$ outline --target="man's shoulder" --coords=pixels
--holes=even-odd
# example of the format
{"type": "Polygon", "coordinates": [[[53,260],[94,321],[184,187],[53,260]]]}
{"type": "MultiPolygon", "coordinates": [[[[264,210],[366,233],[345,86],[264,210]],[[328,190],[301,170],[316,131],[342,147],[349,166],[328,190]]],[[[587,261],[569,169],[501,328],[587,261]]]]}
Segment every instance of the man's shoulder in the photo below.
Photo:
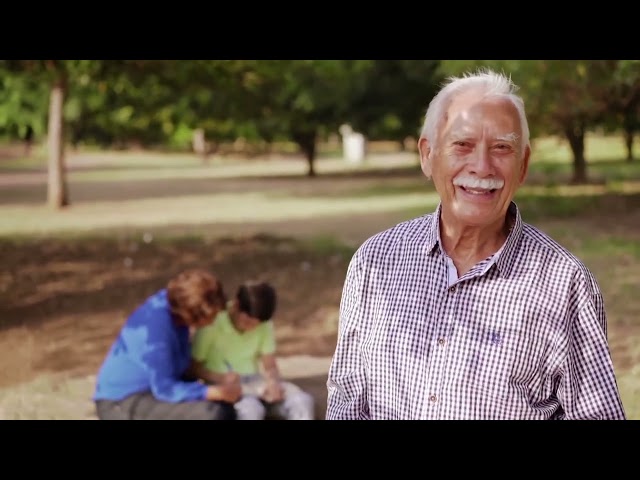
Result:
{"type": "Polygon", "coordinates": [[[598,282],[594,274],[584,262],[566,247],[538,228],[529,224],[523,224],[523,244],[520,252],[533,252],[532,259],[544,268],[544,272],[540,272],[546,280],[557,286],[562,283],[571,285],[570,289],[572,295],[576,295],[576,304],[580,305],[589,298],[601,297],[602,293],[598,282]]]}
{"type": "Polygon", "coordinates": [[[527,223],[523,223],[523,237],[525,244],[525,249],[534,250],[545,253],[560,267],[580,272],[586,276],[593,276],[581,259],[579,258],[566,247],[556,240],[550,235],[531,224],[527,223]]]}
{"type": "Polygon", "coordinates": [[[395,244],[405,241],[405,240],[422,236],[431,228],[435,213],[429,213],[424,215],[401,222],[389,228],[379,232],[371,236],[362,244],[358,250],[362,252],[368,252],[382,249],[386,251],[395,244]]]}

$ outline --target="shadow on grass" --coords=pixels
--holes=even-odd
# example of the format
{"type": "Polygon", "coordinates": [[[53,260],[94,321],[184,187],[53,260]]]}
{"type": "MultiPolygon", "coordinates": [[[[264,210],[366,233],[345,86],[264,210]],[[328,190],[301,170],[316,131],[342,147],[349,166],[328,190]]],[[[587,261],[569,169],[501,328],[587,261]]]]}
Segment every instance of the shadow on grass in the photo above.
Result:
{"type": "Polygon", "coordinates": [[[316,245],[263,236],[212,241],[196,238],[160,241],[145,244],[131,240],[105,239],[47,239],[25,242],[0,240],[0,256],[3,266],[0,276],[0,330],[4,347],[0,353],[0,364],[21,366],[14,372],[5,371],[0,378],[2,384],[30,380],[42,372],[72,372],[76,375],[94,374],[125,317],[154,291],[163,287],[173,274],[190,267],[203,267],[215,272],[222,280],[228,295],[232,295],[240,283],[248,279],[266,279],[278,290],[278,309],[274,318],[280,349],[288,355],[326,356],[331,354],[335,346],[335,333],[330,314],[337,309],[344,277],[349,259],[339,245],[320,239],[316,245]]]}
{"type": "Polygon", "coordinates": [[[229,294],[245,279],[264,277],[273,282],[279,292],[282,317],[287,321],[290,313],[296,326],[318,308],[336,302],[334,285],[339,285],[344,275],[350,250],[334,240],[320,237],[315,241],[299,242],[283,238],[256,235],[244,238],[230,238],[213,241],[195,237],[161,240],[146,244],[136,239],[83,238],[58,240],[54,239],[23,241],[0,240],[0,256],[4,266],[3,287],[0,293],[0,330],[19,325],[37,326],[52,318],[67,315],[90,317],[99,312],[114,312],[128,313],[149,295],[163,286],[172,275],[186,268],[201,267],[210,269],[221,277],[229,294]]]}
{"type": "MultiPolygon", "coordinates": [[[[588,179],[587,183],[594,184],[605,184],[610,182],[640,180],[640,160],[636,160],[631,162],[625,160],[610,158],[612,159],[601,159],[593,161],[587,161],[587,175],[588,179]]],[[[533,160],[530,165],[529,176],[528,174],[527,184],[543,185],[560,185],[569,183],[573,175],[573,164],[569,162],[545,161],[539,161],[533,160]]]]}
{"type": "Polygon", "coordinates": [[[515,201],[518,205],[524,220],[530,222],[554,218],[567,218],[579,216],[591,217],[595,220],[606,220],[607,218],[624,219],[625,215],[640,211],[640,193],[615,193],[591,194],[571,196],[551,193],[545,194],[535,194],[519,192],[516,196],[515,201]]]}

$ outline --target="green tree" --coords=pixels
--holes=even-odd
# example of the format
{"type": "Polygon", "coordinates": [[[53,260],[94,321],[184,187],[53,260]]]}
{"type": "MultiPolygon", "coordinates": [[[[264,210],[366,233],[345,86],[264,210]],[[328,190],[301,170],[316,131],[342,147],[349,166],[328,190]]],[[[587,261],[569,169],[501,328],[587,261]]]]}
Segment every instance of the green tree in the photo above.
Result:
{"type": "Polygon", "coordinates": [[[0,130],[10,139],[23,139],[29,125],[33,130],[35,137],[42,137],[46,132],[46,110],[49,91],[46,85],[39,79],[35,77],[20,75],[7,69],[6,65],[0,64],[0,130]]]}
{"type": "Polygon", "coordinates": [[[607,106],[604,122],[608,130],[617,132],[622,131],[627,153],[626,157],[628,161],[632,161],[634,157],[633,150],[633,138],[640,129],[640,60],[619,60],[612,74],[610,90],[606,90],[604,100],[607,106]]]}
{"type": "Polygon", "coordinates": [[[240,61],[236,64],[237,84],[242,87],[237,93],[234,119],[238,122],[253,125],[258,135],[268,142],[279,139],[291,139],[299,146],[308,164],[308,176],[316,176],[315,165],[317,141],[319,136],[329,131],[336,131],[345,118],[349,106],[344,102],[348,97],[352,62],[341,60],[262,60],[258,61],[240,61]]]}
{"type": "Polygon", "coordinates": [[[346,101],[349,106],[349,122],[355,130],[362,132],[370,139],[396,140],[403,148],[406,137],[417,137],[429,103],[435,94],[442,79],[439,69],[439,61],[431,60],[372,60],[355,66],[352,83],[353,87],[346,101]]]}
{"type": "Polygon", "coordinates": [[[529,115],[542,133],[564,135],[570,145],[573,155],[573,172],[572,183],[584,183],[588,180],[585,150],[585,137],[588,131],[597,125],[608,108],[604,93],[610,90],[612,72],[616,66],[616,60],[546,60],[544,61],[523,61],[523,80],[526,86],[524,94],[528,99],[529,115]]]}
{"type": "Polygon", "coordinates": [[[69,204],[68,191],[65,175],[64,156],[65,145],[64,138],[64,119],[63,115],[66,97],[69,85],[74,83],[84,76],[90,76],[100,71],[101,61],[97,60],[3,60],[1,66],[6,75],[19,77],[25,86],[27,82],[25,78],[30,78],[30,82],[39,82],[48,88],[49,92],[47,131],[48,151],[48,177],[47,200],[49,207],[59,209],[69,204]]]}

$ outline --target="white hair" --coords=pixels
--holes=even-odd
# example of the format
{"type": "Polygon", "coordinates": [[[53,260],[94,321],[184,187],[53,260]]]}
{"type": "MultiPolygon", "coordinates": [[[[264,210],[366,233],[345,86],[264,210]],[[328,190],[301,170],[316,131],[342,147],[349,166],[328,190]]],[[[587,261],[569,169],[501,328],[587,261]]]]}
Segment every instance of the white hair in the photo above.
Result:
{"type": "Polygon", "coordinates": [[[524,101],[516,93],[519,87],[513,83],[510,77],[495,72],[488,68],[481,68],[475,73],[466,73],[459,77],[449,77],[444,83],[441,89],[429,104],[420,136],[427,139],[432,150],[435,149],[438,131],[447,120],[447,110],[455,95],[473,89],[477,89],[480,95],[487,97],[504,97],[511,101],[516,108],[519,114],[522,133],[522,149],[529,145],[530,132],[525,112],[524,101]]]}

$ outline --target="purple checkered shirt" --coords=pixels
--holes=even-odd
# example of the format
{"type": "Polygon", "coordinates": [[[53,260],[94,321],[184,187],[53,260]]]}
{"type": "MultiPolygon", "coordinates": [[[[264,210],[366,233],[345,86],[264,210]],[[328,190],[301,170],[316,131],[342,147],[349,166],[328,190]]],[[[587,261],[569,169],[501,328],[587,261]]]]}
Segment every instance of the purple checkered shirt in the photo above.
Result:
{"type": "Polygon", "coordinates": [[[434,213],[401,223],[368,239],[356,252],[349,266],[341,300],[339,337],[328,375],[327,419],[625,419],[607,341],[607,325],[601,292],[592,274],[582,262],[547,235],[523,221],[514,202],[509,211],[515,222],[498,257],[487,259],[450,283],[446,255],[440,247],[439,227],[440,205],[434,213]]]}

